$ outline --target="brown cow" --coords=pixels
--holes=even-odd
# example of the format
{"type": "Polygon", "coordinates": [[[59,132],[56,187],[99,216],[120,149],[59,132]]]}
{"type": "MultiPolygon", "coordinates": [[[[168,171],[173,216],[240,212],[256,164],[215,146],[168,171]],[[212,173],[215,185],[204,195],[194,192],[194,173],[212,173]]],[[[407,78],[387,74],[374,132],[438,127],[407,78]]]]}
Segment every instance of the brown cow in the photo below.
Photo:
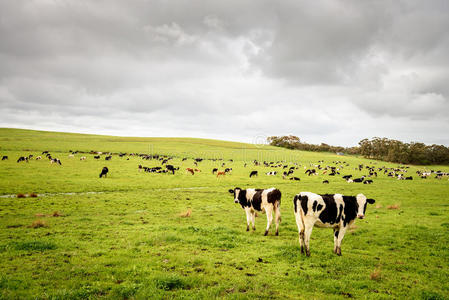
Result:
{"type": "Polygon", "coordinates": [[[217,179],[220,175],[225,176],[226,174],[226,172],[222,171],[218,171],[217,174],[217,179]]]}
{"type": "Polygon", "coordinates": [[[190,174],[194,175],[194,169],[190,168],[186,168],[186,171],[192,173],[190,174]]]}

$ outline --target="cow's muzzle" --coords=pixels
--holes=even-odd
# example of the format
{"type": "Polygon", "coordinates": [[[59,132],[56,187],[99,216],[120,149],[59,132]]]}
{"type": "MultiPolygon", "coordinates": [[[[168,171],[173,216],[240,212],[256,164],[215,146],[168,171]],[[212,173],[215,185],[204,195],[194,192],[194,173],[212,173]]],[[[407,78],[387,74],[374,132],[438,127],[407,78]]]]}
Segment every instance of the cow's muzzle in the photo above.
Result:
{"type": "Polygon", "coordinates": [[[365,216],[363,215],[358,215],[357,218],[360,219],[364,219],[365,216]]]}
{"type": "Polygon", "coordinates": [[[234,200],[234,203],[239,203],[239,201],[238,200],[234,200]]]}

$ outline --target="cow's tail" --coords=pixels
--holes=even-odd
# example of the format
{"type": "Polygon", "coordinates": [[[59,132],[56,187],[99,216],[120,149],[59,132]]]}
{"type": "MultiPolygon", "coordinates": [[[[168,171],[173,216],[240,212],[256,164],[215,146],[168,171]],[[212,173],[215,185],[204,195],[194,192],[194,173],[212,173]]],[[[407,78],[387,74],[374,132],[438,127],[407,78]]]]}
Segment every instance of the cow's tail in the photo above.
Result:
{"type": "Polygon", "coordinates": [[[295,195],[294,197],[294,201],[295,215],[297,215],[299,209],[299,215],[300,221],[302,225],[302,232],[299,234],[304,233],[305,226],[304,219],[304,214],[300,201],[301,199],[301,195],[295,195]]]}

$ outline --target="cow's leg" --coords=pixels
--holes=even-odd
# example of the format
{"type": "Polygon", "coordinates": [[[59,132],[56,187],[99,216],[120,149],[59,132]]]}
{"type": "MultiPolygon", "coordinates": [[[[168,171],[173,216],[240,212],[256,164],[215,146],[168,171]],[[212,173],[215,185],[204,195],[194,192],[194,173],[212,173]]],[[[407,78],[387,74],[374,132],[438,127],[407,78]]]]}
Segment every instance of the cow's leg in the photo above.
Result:
{"type": "Polygon", "coordinates": [[[275,215],[276,231],[275,235],[278,236],[279,234],[279,224],[281,219],[279,203],[276,203],[274,207],[275,215]]]}
{"type": "Polygon", "coordinates": [[[301,250],[301,253],[304,253],[304,228],[303,223],[301,219],[300,213],[299,210],[296,214],[295,212],[295,217],[298,229],[299,237],[299,242],[301,250]]]}
{"type": "Polygon", "coordinates": [[[247,227],[246,231],[249,231],[249,229],[251,218],[251,213],[249,209],[250,208],[245,208],[245,210],[247,221],[247,227]]]}
{"type": "Polygon", "coordinates": [[[337,227],[338,228],[334,228],[334,248],[333,252],[336,253],[337,253],[338,239],[339,232],[339,228],[337,227]]]}
{"type": "Polygon", "coordinates": [[[252,227],[254,231],[256,230],[255,223],[255,216],[256,212],[254,211],[252,211],[251,215],[251,219],[252,227]]]}
{"type": "Polygon", "coordinates": [[[273,210],[272,206],[266,206],[265,209],[267,217],[267,226],[264,234],[265,236],[268,235],[268,232],[272,222],[272,210],[273,210]]]}
{"type": "Polygon", "coordinates": [[[313,229],[314,223],[312,220],[307,220],[309,219],[305,218],[305,223],[304,238],[306,255],[309,256],[310,256],[310,237],[313,229]]]}
{"type": "Polygon", "coordinates": [[[345,226],[340,228],[338,235],[337,242],[336,254],[340,256],[341,256],[341,243],[346,231],[349,226],[348,224],[345,226]]]}

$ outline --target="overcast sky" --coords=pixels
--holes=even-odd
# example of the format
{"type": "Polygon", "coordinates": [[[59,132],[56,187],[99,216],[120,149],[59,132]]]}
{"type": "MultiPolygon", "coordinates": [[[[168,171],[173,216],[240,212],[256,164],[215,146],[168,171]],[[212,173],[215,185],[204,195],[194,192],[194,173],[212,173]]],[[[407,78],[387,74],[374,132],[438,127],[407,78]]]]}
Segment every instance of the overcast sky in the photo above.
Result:
{"type": "Polygon", "coordinates": [[[248,142],[261,142],[266,136],[293,134],[310,143],[325,142],[333,145],[354,146],[362,139],[378,136],[410,141],[449,145],[449,1],[319,1],[228,0],[224,1],[168,1],[0,0],[0,127],[10,127],[131,136],[183,136],[221,139],[248,142]]]}

